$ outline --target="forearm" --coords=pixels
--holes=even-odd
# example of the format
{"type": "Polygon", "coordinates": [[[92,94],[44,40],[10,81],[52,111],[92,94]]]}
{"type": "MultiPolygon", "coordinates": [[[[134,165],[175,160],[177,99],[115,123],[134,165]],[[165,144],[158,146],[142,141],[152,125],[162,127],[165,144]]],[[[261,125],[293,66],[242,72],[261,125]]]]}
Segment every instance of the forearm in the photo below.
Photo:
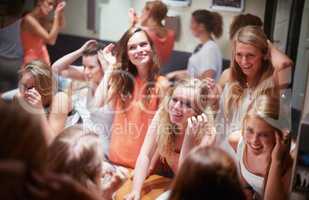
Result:
{"type": "Polygon", "coordinates": [[[186,70],[176,70],[178,71],[174,71],[167,74],[166,77],[169,79],[174,79],[179,80],[184,79],[189,77],[189,75],[186,70]]]}
{"type": "Polygon", "coordinates": [[[60,18],[62,18],[58,15],[55,15],[53,22],[52,27],[49,33],[48,32],[48,37],[46,39],[46,43],[48,43],[50,45],[54,45],[56,42],[58,35],[58,34],[60,30],[60,18]]]}
{"type": "Polygon", "coordinates": [[[104,74],[104,76],[100,82],[97,88],[96,89],[94,97],[94,104],[96,107],[100,107],[106,104],[107,102],[106,103],[108,96],[108,88],[109,90],[108,84],[110,77],[112,73],[112,69],[110,66],[107,71],[104,74]]]}
{"type": "Polygon", "coordinates": [[[188,154],[192,149],[195,145],[193,139],[192,139],[186,135],[183,142],[179,158],[178,164],[178,168],[179,170],[183,162],[188,154]]]}
{"type": "Polygon", "coordinates": [[[54,63],[52,66],[53,71],[56,73],[61,74],[61,72],[70,68],[70,65],[80,57],[82,56],[82,50],[80,49],[77,50],[72,52],[62,57],[56,61],[54,63]]]}
{"type": "Polygon", "coordinates": [[[132,191],[139,193],[141,192],[144,181],[147,176],[149,166],[150,162],[150,159],[146,156],[141,156],[143,155],[139,156],[135,166],[132,191]]]}
{"type": "Polygon", "coordinates": [[[198,79],[202,80],[208,78],[214,79],[216,77],[214,77],[216,72],[214,70],[210,69],[211,70],[207,70],[202,73],[198,78],[198,79]]]}
{"type": "Polygon", "coordinates": [[[283,200],[287,198],[287,193],[284,189],[284,185],[282,179],[282,168],[283,168],[281,164],[276,162],[272,162],[269,172],[264,194],[264,200],[281,199],[283,200]]]}

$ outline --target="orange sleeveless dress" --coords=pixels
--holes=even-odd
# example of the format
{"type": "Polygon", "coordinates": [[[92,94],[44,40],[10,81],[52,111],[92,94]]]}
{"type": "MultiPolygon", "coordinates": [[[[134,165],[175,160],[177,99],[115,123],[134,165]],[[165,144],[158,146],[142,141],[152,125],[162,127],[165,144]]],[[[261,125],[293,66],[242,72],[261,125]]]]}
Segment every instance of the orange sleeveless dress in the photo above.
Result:
{"type": "Polygon", "coordinates": [[[33,60],[40,60],[50,65],[50,58],[45,44],[42,38],[30,32],[26,31],[22,31],[21,34],[22,43],[24,51],[24,57],[23,61],[24,65],[27,63],[31,62],[33,60]]]}

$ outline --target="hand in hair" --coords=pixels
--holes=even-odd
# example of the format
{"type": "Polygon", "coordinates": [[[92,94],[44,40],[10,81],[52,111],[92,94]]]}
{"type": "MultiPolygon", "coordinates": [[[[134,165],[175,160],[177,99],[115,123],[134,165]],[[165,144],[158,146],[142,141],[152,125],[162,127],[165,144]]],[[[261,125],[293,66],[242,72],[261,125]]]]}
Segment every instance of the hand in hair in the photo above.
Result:
{"type": "Polygon", "coordinates": [[[102,70],[106,70],[106,67],[109,67],[111,65],[115,65],[117,63],[116,58],[112,53],[112,49],[113,50],[115,46],[112,42],[111,44],[107,45],[104,49],[99,51],[98,54],[99,61],[101,65],[104,69],[102,70]]]}
{"type": "Polygon", "coordinates": [[[206,82],[209,93],[209,95],[207,97],[207,103],[208,101],[211,106],[212,104],[213,111],[218,110],[219,106],[219,101],[221,92],[221,88],[220,86],[216,84],[215,80],[211,78],[206,78],[206,82]]]}
{"type": "Polygon", "coordinates": [[[271,158],[272,162],[277,162],[275,163],[281,164],[285,161],[286,157],[289,153],[290,147],[290,136],[289,131],[282,131],[283,135],[279,135],[279,134],[276,130],[275,137],[276,141],[275,146],[272,151],[271,158]]]}
{"type": "Polygon", "coordinates": [[[98,42],[95,40],[89,40],[83,44],[80,48],[80,50],[79,48],[80,52],[83,52],[87,49],[93,46],[97,45],[98,42]]]}

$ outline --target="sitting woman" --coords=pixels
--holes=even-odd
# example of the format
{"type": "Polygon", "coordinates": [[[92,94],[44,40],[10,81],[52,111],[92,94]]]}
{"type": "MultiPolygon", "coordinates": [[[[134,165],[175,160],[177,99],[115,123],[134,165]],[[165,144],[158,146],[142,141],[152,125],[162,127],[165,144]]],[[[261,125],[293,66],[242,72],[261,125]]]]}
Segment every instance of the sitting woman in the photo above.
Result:
{"type": "Polygon", "coordinates": [[[251,104],[244,118],[243,124],[243,128],[237,138],[234,136],[229,138],[230,143],[237,155],[237,159],[239,163],[241,176],[244,184],[244,188],[253,191],[254,195],[266,200],[275,199],[287,199],[291,176],[291,171],[293,163],[293,159],[290,155],[290,137],[289,132],[284,130],[286,123],[282,123],[285,119],[279,117],[287,117],[285,116],[280,116],[280,103],[278,98],[267,95],[262,95],[256,99],[256,101],[251,104]]]}
{"type": "Polygon", "coordinates": [[[102,93],[96,95],[97,106],[109,104],[115,112],[111,130],[111,140],[109,150],[109,158],[113,163],[134,169],[135,164],[146,134],[149,124],[153,117],[159,105],[162,89],[162,83],[166,80],[158,76],[159,66],[153,44],[145,31],[139,28],[132,27],[122,37],[114,48],[112,44],[104,49],[104,53],[108,68],[105,72],[104,76],[97,89],[102,93]],[[111,54],[115,52],[115,57],[111,54]]]}
{"type": "Polygon", "coordinates": [[[53,138],[61,132],[65,126],[66,120],[69,110],[67,106],[68,102],[68,97],[66,93],[60,92],[54,93],[54,86],[55,86],[50,66],[41,61],[37,60],[26,64],[21,73],[20,83],[19,86],[19,90],[16,96],[18,101],[30,112],[34,112],[38,114],[42,114],[42,123],[44,124],[44,128],[48,131],[49,142],[51,142],[53,138]]]}
{"type": "MultiPolygon", "coordinates": [[[[177,172],[178,163],[187,125],[187,120],[193,116],[200,115],[209,109],[207,102],[207,95],[208,93],[207,84],[197,79],[182,81],[174,88],[170,90],[170,92],[162,103],[153,120],[149,128],[145,139],[136,163],[135,168],[132,191],[127,197],[127,199],[140,199],[143,183],[148,173],[151,161],[155,155],[156,150],[157,150],[162,161],[167,164],[174,174],[177,172]]],[[[199,134],[196,135],[195,140],[195,144],[198,145],[203,135],[201,134],[204,129],[201,129],[199,134]]],[[[208,118],[211,119],[211,114],[208,118]]]]}
{"type": "Polygon", "coordinates": [[[225,152],[219,149],[211,147],[199,147],[190,153],[179,170],[175,179],[168,199],[171,200],[188,200],[211,199],[230,199],[245,200],[245,197],[241,187],[235,163],[225,152]]]}
{"type": "Polygon", "coordinates": [[[190,57],[188,61],[187,70],[178,70],[170,73],[166,75],[170,79],[178,80],[183,79],[188,77],[192,77],[201,79],[208,78],[218,80],[221,74],[222,68],[222,57],[220,49],[214,39],[215,38],[219,39],[222,34],[222,17],[219,13],[201,9],[202,10],[197,10],[192,13],[191,23],[190,27],[193,34],[199,41],[200,43],[196,48],[190,57]]]}
{"type": "Polygon", "coordinates": [[[87,131],[78,126],[73,126],[66,129],[53,141],[49,148],[48,155],[48,169],[56,173],[71,175],[70,176],[90,191],[98,193],[105,199],[112,199],[112,193],[121,185],[121,180],[118,175],[114,174],[110,177],[109,182],[103,185],[101,182],[104,177],[103,166],[103,156],[99,136],[93,132],[87,131]]]}

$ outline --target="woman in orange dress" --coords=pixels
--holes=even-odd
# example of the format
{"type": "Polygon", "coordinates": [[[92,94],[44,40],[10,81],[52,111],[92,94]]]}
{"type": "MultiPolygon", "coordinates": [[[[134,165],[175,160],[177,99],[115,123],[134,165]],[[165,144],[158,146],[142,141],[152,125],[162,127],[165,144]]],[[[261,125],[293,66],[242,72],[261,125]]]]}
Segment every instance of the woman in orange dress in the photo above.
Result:
{"type": "Polygon", "coordinates": [[[60,28],[64,25],[64,20],[63,11],[66,4],[63,2],[57,3],[56,0],[38,0],[35,8],[28,14],[24,17],[21,28],[22,26],[21,36],[24,52],[24,58],[23,63],[28,63],[32,61],[37,59],[41,60],[50,65],[50,60],[48,52],[45,44],[53,45],[55,44],[60,28]],[[54,18],[50,30],[48,30],[46,26],[47,18],[49,14],[53,9],[56,4],[54,18]]]}

